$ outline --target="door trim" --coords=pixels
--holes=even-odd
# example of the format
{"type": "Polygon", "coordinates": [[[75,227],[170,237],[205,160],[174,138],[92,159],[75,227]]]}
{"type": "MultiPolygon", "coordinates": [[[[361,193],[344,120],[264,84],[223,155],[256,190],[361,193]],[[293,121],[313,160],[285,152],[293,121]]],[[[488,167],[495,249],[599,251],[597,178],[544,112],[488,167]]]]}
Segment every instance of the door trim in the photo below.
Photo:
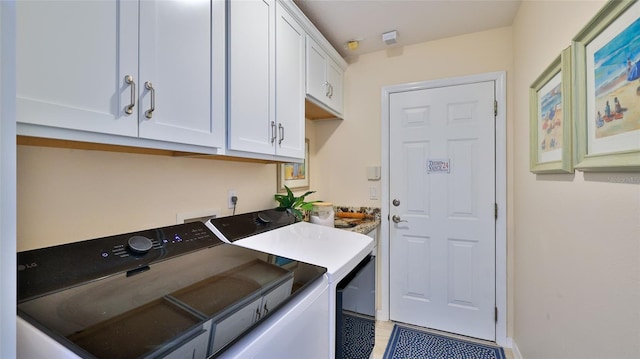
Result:
{"type": "Polygon", "coordinates": [[[382,87],[381,154],[382,162],[381,185],[381,236],[380,240],[381,266],[380,292],[382,293],[380,307],[377,313],[378,320],[389,320],[390,299],[389,294],[390,251],[389,234],[389,221],[384,219],[388,219],[389,213],[388,205],[389,201],[389,123],[390,119],[389,106],[390,95],[394,93],[491,81],[495,81],[495,98],[498,103],[495,129],[496,153],[496,201],[498,205],[498,217],[496,221],[496,295],[495,300],[498,311],[498,318],[496,324],[496,343],[502,346],[510,347],[507,337],[507,217],[506,138],[506,72],[502,71],[475,75],[410,83],[382,87]]]}

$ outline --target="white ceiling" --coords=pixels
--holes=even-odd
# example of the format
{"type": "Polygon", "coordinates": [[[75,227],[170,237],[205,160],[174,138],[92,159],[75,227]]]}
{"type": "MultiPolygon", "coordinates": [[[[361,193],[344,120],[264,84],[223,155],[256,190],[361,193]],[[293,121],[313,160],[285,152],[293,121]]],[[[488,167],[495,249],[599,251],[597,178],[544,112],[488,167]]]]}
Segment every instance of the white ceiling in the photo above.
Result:
{"type": "Polygon", "coordinates": [[[293,0],[297,5],[344,58],[349,62],[361,54],[382,50],[392,46],[400,46],[413,44],[507,26],[511,25],[522,0],[293,0]],[[382,33],[397,29],[397,44],[387,46],[382,40],[382,33]],[[347,48],[347,42],[354,39],[360,40],[358,49],[352,51],[347,48]]]}

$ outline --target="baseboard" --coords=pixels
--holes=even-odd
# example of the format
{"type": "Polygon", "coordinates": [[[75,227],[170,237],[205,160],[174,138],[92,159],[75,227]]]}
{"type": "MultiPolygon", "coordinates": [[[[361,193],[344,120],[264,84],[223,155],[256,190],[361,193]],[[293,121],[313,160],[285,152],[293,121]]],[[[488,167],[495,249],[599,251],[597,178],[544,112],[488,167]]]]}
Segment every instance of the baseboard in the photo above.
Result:
{"type": "Polygon", "coordinates": [[[510,337],[506,337],[502,339],[500,338],[496,338],[496,344],[504,348],[511,348],[512,346],[512,338],[510,337]]]}
{"type": "Polygon", "coordinates": [[[379,321],[389,321],[389,319],[388,312],[386,312],[382,310],[377,310],[376,313],[376,320],[379,321]]]}
{"type": "Polygon", "coordinates": [[[519,349],[515,341],[511,338],[509,338],[509,339],[511,343],[511,348],[512,352],[514,355],[514,359],[524,359],[522,355],[519,350],[519,349]]]}

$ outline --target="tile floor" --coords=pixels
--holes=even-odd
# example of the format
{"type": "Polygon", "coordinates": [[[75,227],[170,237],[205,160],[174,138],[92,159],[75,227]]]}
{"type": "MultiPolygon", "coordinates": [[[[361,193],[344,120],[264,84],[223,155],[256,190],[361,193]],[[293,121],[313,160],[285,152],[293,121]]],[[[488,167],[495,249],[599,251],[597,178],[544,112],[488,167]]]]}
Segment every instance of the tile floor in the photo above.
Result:
{"type": "MultiPolygon", "coordinates": [[[[382,359],[389,339],[394,325],[394,323],[389,321],[376,321],[375,338],[375,344],[373,354],[373,359],[382,359]]],[[[435,333],[446,335],[454,337],[460,337],[449,333],[445,333],[418,327],[414,327],[421,330],[431,331],[435,333]]],[[[507,359],[514,359],[513,353],[509,348],[504,348],[505,354],[507,359]]],[[[480,340],[474,340],[467,337],[461,337],[462,339],[476,341],[480,343],[484,343],[490,345],[495,343],[488,342],[480,340]]]]}

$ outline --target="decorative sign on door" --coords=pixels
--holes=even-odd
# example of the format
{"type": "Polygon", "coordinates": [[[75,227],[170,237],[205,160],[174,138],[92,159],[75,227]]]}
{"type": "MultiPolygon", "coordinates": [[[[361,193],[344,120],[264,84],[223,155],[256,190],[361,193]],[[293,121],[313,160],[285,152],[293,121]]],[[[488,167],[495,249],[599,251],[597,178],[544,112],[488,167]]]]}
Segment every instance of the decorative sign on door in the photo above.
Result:
{"type": "Polygon", "coordinates": [[[427,162],[427,173],[431,174],[432,173],[450,173],[450,159],[428,159],[427,162]]]}

